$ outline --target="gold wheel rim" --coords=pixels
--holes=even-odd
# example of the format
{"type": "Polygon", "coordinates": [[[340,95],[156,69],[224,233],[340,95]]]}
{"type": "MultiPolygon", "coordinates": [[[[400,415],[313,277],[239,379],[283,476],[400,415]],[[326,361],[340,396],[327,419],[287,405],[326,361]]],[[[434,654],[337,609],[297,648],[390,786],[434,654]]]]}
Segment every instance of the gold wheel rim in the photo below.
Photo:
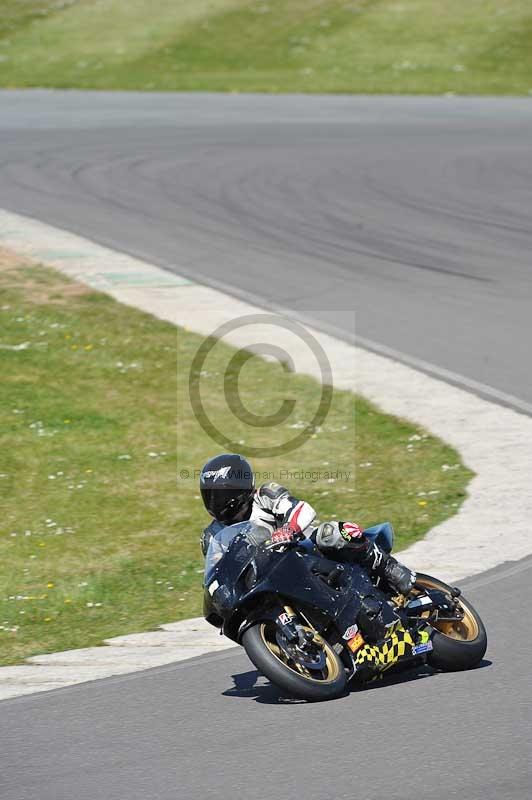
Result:
{"type": "Polygon", "coordinates": [[[333,683],[338,677],[340,673],[340,667],[338,661],[334,652],[327,642],[308,626],[303,626],[303,629],[312,632],[314,636],[314,640],[321,646],[325,654],[326,664],[324,670],[326,677],[322,678],[313,677],[312,673],[307,668],[295,661],[288,663],[288,656],[286,656],[276,641],[273,641],[268,635],[268,627],[267,623],[260,623],[260,632],[262,640],[272,655],[284,666],[295,672],[301,677],[311,682],[321,684],[333,683]]]}
{"type": "MultiPolygon", "coordinates": [[[[437,631],[449,638],[462,641],[473,641],[479,634],[479,627],[474,615],[469,608],[466,602],[458,599],[458,604],[464,615],[462,620],[449,622],[444,621],[440,622],[430,623],[437,631]]],[[[432,589],[444,590],[444,587],[439,582],[422,578],[417,581],[418,586],[432,589]]],[[[421,594],[423,590],[419,590],[415,593],[421,594]]],[[[426,612],[425,616],[429,616],[430,612],[426,612]]]]}

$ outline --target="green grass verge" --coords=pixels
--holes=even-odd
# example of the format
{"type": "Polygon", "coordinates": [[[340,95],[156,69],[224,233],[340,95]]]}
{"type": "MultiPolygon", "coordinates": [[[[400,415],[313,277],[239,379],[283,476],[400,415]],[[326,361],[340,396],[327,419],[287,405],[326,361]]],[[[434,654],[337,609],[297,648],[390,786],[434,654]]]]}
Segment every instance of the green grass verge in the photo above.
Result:
{"type": "Polygon", "coordinates": [[[286,92],[405,93],[522,94],[532,93],[532,7],[529,0],[362,0],[150,0],[3,0],[0,22],[0,85],[8,86],[78,87],[82,88],[286,92]]]}
{"type": "MultiPolygon", "coordinates": [[[[219,450],[201,430],[188,406],[188,371],[202,337],[176,328],[72,282],[42,266],[30,265],[0,250],[0,367],[2,378],[0,473],[0,664],[15,663],[28,655],[101,643],[105,637],[153,628],[162,623],[201,614],[202,560],[197,540],[206,519],[195,480],[175,478],[183,464],[193,469],[219,450]]],[[[322,519],[338,514],[366,525],[387,518],[395,522],[400,547],[423,535],[431,527],[454,513],[463,499],[470,476],[454,450],[411,425],[378,412],[369,403],[346,392],[335,392],[329,417],[300,453],[258,462],[257,467],[273,471],[302,464],[310,471],[357,463],[356,482],[292,480],[289,488],[314,503],[322,519]],[[345,432],[345,420],[356,418],[356,450],[345,432]]],[[[312,379],[283,372],[280,366],[254,357],[243,369],[239,385],[244,404],[257,413],[271,413],[287,393],[298,398],[297,421],[311,416],[321,389],[312,379]]],[[[229,421],[217,387],[232,350],[219,344],[212,353],[205,378],[213,384],[208,409],[213,421],[233,435],[263,445],[275,434],[229,421]]],[[[281,442],[294,422],[291,416],[277,432],[281,442]]]]}

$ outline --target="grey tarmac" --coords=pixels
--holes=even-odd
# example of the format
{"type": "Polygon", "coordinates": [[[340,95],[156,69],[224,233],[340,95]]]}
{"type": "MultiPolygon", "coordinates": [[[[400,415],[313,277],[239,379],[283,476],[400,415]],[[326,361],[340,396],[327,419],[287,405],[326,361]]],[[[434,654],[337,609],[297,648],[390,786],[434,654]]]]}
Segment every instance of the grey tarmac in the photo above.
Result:
{"type": "Polygon", "coordinates": [[[174,800],[180,798],[203,800],[251,796],[257,800],[346,799],[382,800],[393,796],[396,800],[466,798],[470,800],[524,800],[529,796],[532,774],[530,755],[532,740],[529,666],[532,625],[523,600],[529,593],[532,557],[464,582],[465,591],[489,625],[490,646],[481,667],[466,673],[433,674],[427,669],[401,675],[329,703],[309,704],[287,701],[257,673],[241,649],[146,671],[1,702],[3,766],[0,782],[2,800],[174,800]]]}
{"type": "Polygon", "coordinates": [[[532,98],[281,96],[0,90],[0,207],[31,216],[260,304],[288,308],[296,315],[310,316],[340,336],[353,327],[342,323],[342,310],[356,310],[358,341],[403,355],[417,365],[444,370],[446,379],[458,382],[463,375],[481,394],[483,385],[532,406],[532,374],[529,355],[532,330],[532,98]]]}

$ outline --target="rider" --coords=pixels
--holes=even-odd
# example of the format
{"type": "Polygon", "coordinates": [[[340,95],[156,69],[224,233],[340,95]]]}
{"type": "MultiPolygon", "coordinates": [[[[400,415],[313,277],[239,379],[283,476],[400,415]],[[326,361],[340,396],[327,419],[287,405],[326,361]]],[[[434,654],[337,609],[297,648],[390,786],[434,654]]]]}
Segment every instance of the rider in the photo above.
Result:
{"type": "Polygon", "coordinates": [[[272,542],[286,543],[299,534],[303,534],[313,540],[320,551],[337,561],[354,561],[364,567],[372,576],[384,578],[391,588],[402,594],[407,594],[411,589],[416,578],[415,573],[400,563],[367,537],[357,524],[349,522],[325,522],[316,527],[311,527],[317,514],[311,505],[292,496],[287,489],[276,483],[266,483],[255,489],[254,476],[251,465],[243,456],[235,454],[221,454],[209,460],[200,471],[200,489],[204,504],[213,520],[201,535],[201,547],[205,556],[211,537],[228,525],[247,520],[270,529],[272,542]]]}

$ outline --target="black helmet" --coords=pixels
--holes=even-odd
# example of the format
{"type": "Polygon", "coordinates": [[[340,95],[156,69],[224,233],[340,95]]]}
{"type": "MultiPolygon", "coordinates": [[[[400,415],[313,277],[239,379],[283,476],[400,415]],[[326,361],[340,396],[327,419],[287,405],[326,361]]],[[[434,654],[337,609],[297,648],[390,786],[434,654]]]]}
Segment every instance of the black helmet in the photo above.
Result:
{"type": "Polygon", "coordinates": [[[245,458],[236,454],[221,454],[211,459],[203,466],[200,477],[200,489],[204,504],[209,514],[219,521],[228,524],[244,519],[247,512],[251,505],[254,489],[254,477],[251,466],[245,458]]]}

